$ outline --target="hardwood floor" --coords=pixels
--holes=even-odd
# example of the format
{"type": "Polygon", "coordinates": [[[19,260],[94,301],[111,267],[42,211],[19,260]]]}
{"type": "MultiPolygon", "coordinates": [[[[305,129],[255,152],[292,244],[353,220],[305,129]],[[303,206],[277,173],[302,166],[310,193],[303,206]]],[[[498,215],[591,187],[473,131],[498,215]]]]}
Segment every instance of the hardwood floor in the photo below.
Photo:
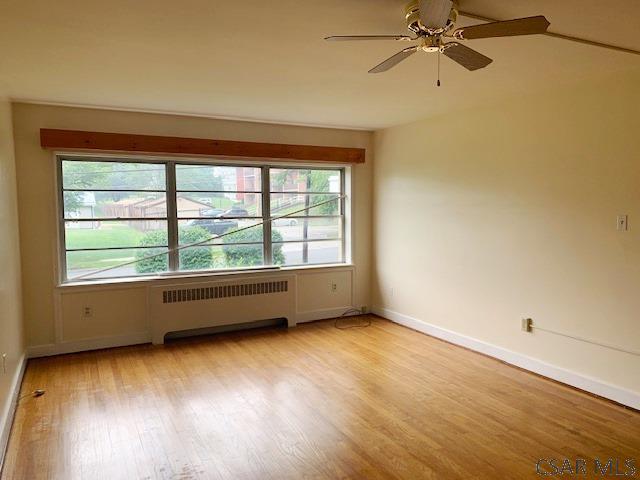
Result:
{"type": "Polygon", "coordinates": [[[634,459],[640,471],[640,414],[375,317],[371,328],[336,330],[332,321],[303,325],[291,330],[263,330],[176,341],[163,347],[146,345],[30,360],[22,390],[47,389],[44,397],[23,399],[18,408],[2,479],[333,479],[346,478],[369,479],[502,479],[537,478],[536,463],[540,458],[586,459],[591,473],[593,459],[622,459],[634,459]]]}

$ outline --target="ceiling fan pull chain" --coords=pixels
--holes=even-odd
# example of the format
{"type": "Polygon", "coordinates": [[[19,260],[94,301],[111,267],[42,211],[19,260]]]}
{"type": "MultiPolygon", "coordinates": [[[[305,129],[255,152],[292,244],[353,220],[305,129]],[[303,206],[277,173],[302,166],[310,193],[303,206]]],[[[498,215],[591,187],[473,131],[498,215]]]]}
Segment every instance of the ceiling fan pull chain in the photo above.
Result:
{"type": "Polygon", "coordinates": [[[437,81],[437,86],[439,87],[441,86],[440,75],[440,63],[441,53],[441,49],[439,49],[438,52],[438,57],[437,61],[438,65],[437,72],[438,76],[437,81]]]}

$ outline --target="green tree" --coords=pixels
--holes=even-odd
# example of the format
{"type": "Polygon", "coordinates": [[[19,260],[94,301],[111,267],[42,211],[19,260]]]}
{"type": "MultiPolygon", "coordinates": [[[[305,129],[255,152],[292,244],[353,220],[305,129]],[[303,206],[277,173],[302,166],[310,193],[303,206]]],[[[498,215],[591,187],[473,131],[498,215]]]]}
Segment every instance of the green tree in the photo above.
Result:
{"type": "MultiPolygon", "coordinates": [[[[139,246],[150,247],[155,247],[143,250],[139,250],[136,255],[136,259],[140,260],[135,264],[137,273],[156,273],[168,270],[168,255],[161,255],[151,258],[145,258],[153,255],[166,252],[166,247],[157,247],[156,246],[160,244],[167,244],[167,231],[153,231],[146,234],[139,242],[139,246]]],[[[213,257],[211,247],[207,246],[196,247],[184,249],[179,252],[180,264],[180,268],[186,270],[194,270],[211,269],[213,262],[213,257]]],[[[190,227],[184,227],[179,229],[179,240],[181,245],[196,243],[206,240],[211,237],[210,233],[201,227],[194,226],[190,227]]]]}
{"type": "MultiPolygon", "coordinates": [[[[305,191],[316,192],[327,192],[322,194],[313,194],[308,196],[304,206],[312,205],[329,200],[331,194],[330,189],[330,178],[340,174],[336,171],[329,170],[291,169],[284,169],[272,176],[272,184],[277,188],[282,188],[294,173],[297,172],[297,180],[305,183],[305,191]]],[[[339,200],[325,203],[311,210],[309,214],[322,215],[328,215],[337,214],[339,210],[339,200]]]]}
{"type": "MultiPolygon", "coordinates": [[[[211,246],[198,246],[196,247],[184,249],[179,252],[180,264],[180,269],[187,270],[199,270],[212,268],[213,258],[211,246]]],[[[183,245],[201,242],[208,239],[212,236],[208,231],[201,227],[184,227],[179,230],[179,242],[183,245]]]]}
{"type": "Polygon", "coordinates": [[[176,167],[177,190],[193,191],[189,193],[180,195],[207,204],[214,208],[219,208],[226,209],[232,201],[224,197],[224,193],[219,193],[224,190],[223,177],[215,174],[215,167],[199,165],[180,165],[176,167]],[[198,194],[197,191],[207,191],[207,193],[198,194]],[[216,191],[216,193],[209,193],[212,191],[216,191]]]}
{"type": "MultiPolygon", "coordinates": [[[[112,190],[108,192],[94,192],[96,202],[117,201],[131,194],[117,190],[125,189],[143,191],[147,189],[158,190],[165,189],[165,169],[163,165],[156,164],[136,163],[95,162],[65,160],[62,165],[63,175],[63,185],[65,189],[79,190],[86,189],[91,190],[95,189],[112,190]]],[[[77,211],[84,203],[84,192],[72,191],[66,191],[64,197],[64,205],[67,212],[77,211]]],[[[139,195],[143,198],[151,196],[143,193],[139,195]]]]}
{"type": "MultiPolygon", "coordinates": [[[[324,170],[312,170],[307,173],[308,178],[307,183],[308,187],[308,191],[321,192],[327,192],[329,195],[329,180],[331,176],[335,176],[336,172],[324,170]]],[[[315,208],[311,214],[315,214],[328,215],[337,214],[339,210],[339,200],[328,202],[315,208]]],[[[330,197],[326,195],[310,195],[309,203],[312,205],[328,200],[330,197]]]]}
{"type": "MultiPolygon", "coordinates": [[[[262,243],[263,239],[262,228],[255,227],[228,235],[223,238],[224,243],[223,250],[226,260],[227,266],[255,266],[263,264],[263,252],[261,244],[251,245],[238,245],[238,243],[262,243]]],[[[285,258],[282,249],[282,244],[273,243],[273,263],[276,265],[284,264],[285,258]]],[[[272,234],[273,242],[281,242],[283,239],[279,232],[275,231],[272,234]]]]}
{"type": "MultiPolygon", "coordinates": [[[[165,169],[164,165],[159,164],[139,163],[115,164],[108,178],[108,184],[107,188],[144,191],[148,189],[153,190],[162,190],[166,187],[165,169]]],[[[105,197],[113,201],[118,201],[132,194],[126,192],[112,191],[104,194],[105,197]]],[[[141,199],[147,196],[140,194],[141,199]]]]}
{"type": "MultiPolygon", "coordinates": [[[[68,189],[102,188],[106,187],[106,182],[109,172],[112,168],[112,164],[108,162],[100,163],[97,168],[96,162],[70,161],[62,161],[63,188],[68,189]]],[[[69,191],[64,193],[64,208],[67,213],[78,211],[80,207],[84,205],[84,192],[76,191],[69,191]]]]}
{"type": "Polygon", "coordinates": [[[209,166],[192,165],[188,166],[178,166],[176,171],[178,190],[192,190],[223,191],[224,189],[222,176],[215,174],[215,169],[209,166]]]}
{"type": "Polygon", "coordinates": [[[283,238],[280,232],[276,231],[272,231],[272,245],[273,265],[283,265],[285,262],[285,257],[282,251],[283,246],[282,243],[274,243],[277,242],[282,242],[283,238]]]}
{"type": "Polygon", "coordinates": [[[168,270],[168,260],[167,255],[160,255],[150,258],[145,258],[165,252],[167,247],[156,247],[156,245],[167,244],[167,231],[150,231],[140,239],[138,246],[147,247],[155,247],[136,251],[136,260],[139,260],[135,265],[137,273],[156,273],[168,270]]]}

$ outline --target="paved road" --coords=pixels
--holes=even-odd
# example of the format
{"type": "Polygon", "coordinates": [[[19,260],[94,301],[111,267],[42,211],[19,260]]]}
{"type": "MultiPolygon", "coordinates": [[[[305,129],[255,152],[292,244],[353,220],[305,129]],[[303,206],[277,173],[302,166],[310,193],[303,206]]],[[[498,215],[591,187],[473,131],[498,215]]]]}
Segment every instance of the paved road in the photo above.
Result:
{"type": "MultiPolygon", "coordinates": [[[[309,263],[337,263],[341,261],[340,254],[340,242],[317,242],[309,244],[309,251],[308,259],[309,263]]],[[[285,256],[286,264],[294,265],[302,263],[302,244],[283,244],[283,252],[285,256]]]]}

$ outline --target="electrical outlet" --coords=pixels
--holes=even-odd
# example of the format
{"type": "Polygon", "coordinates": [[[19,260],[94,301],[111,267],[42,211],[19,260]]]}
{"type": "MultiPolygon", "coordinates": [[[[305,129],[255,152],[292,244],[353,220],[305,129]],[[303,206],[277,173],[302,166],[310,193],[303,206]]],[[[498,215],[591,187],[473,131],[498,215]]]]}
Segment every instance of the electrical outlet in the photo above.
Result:
{"type": "Polygon", "coordinates": [[[529,333],[531,333],[533,329],[533,320],[529,318],[525,318],[527,319],[522,319],[521,323],[521,327],[522,331],[529,333]]]}
{"type": "Polygon", "coordinates": [[[83,310],[83,316],[86,318],[92,317],[93,315],[93,311],[92,307],[88,306],[85,306],[83,310]]]}
{"type": "Polygon", "coordinates": [[[617,230],[620,231],[628,231],[629,227],[628,226],[628,215],[619,215],[617,218],[617,230]]]}
{"type": "Polygon", "coordinates": [[[8,354],[4,353],[2,355],[2,366],[3,374],[6,374],[7,372],[6,366],[7,360],[7,355],[8,354]]]}
{"type": "Polygon", "coordinates": [[[338,283],[332,282],[331,281],[330,288],[330,289],[332,293],[336,293],[338,289],[337,284],[338,283]]]}

